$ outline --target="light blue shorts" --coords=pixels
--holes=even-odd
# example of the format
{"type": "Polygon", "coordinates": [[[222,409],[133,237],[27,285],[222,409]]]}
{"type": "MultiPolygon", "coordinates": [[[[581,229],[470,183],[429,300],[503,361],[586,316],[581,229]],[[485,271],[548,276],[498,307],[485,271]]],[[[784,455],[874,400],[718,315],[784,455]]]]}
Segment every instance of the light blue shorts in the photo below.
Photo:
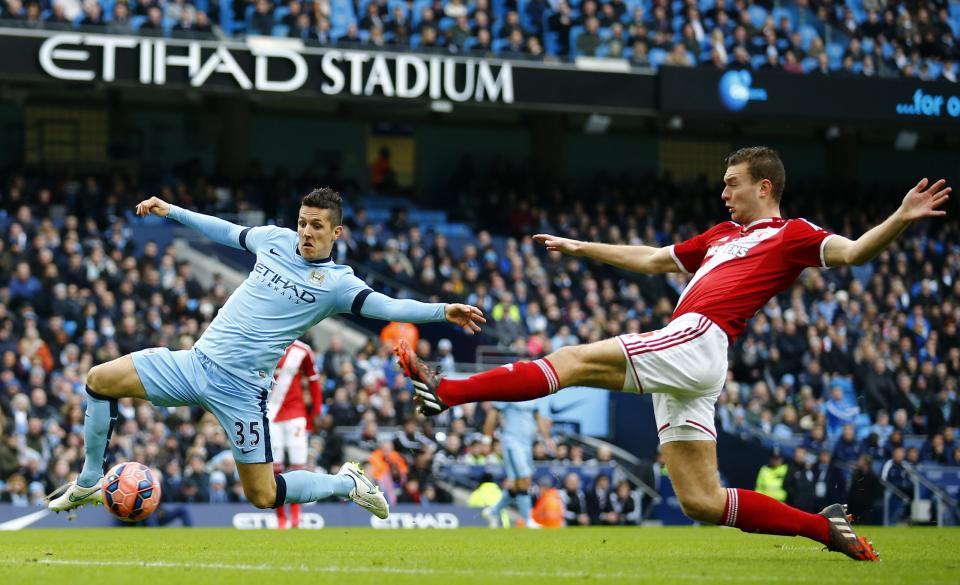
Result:
{"type": "Polygon", "coordinates": [[[146,391],[147,399],[157,406],[202,406],[216,417],[224,429],[231,444],[234,457],[238,463],[269,463],[273,462],[266,403],[271,380],[247,380],[218,366],[197,349],[174,351],[164,348],[149,348],[131,354],[135,368],[146,391]]]}
{"type": "Polygon", "coordinates": [[[511,480],[515,480],[519,478],[530,478],[533,474],[533,457],[532,444],[525,444],[513,441],[502,441],[502,448],[505,470],[507,478],[511,480]]]}

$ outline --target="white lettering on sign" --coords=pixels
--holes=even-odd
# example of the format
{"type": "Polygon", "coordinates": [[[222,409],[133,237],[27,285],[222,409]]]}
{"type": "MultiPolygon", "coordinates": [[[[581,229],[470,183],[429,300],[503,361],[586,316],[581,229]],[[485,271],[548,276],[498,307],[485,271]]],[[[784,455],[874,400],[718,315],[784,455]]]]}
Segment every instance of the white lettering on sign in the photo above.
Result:
{"type": "Polygon", "coordinates": [[[226,76],[239,89],[275,92],[295,92],[309,85],[311,74],[321,77],[313,83],[323,94],[334,96],[347,92],[354,96],[437,100],[514,103],[513,67],[507,62],[495,64],[482,59],[456,59],[451,57],[335,50],[307,54],[294,47],[264,44],[243,48],[197,41],[173,41],[126,36],[66,33],[52,35],[42,43],[38,58],[43,71],[53,78],[72,81],[135,82],[145,85],[166,86],[172,68],[182,68],[192,88],[204,87],[216,75],[226,76]],[[271,78],[269,74],[275,64],[292,73],[271,78]]]}

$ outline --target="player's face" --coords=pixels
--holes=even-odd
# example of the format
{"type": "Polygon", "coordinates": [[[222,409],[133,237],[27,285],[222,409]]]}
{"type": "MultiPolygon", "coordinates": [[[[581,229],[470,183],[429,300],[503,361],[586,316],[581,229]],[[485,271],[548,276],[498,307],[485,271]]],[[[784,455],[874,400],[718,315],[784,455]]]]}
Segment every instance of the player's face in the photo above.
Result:
{"type": "Polygon", "coordinates": [[[302,206],[299,213],[298,224],[299,247],[301,255],[304,259],[311,261],[329,257],[331,254],[334,241],[342,234],[342,226],[334,224],[331,218],[331,210],[306,206],[302,206]]]}
{"type": "Polygon", "coordinates": [[[754,182],[748,171],[748,163],[741,163],[727,168],[724,178],[725,187],[722,193],[722,197],[732,220],[742,224],[747,224],[762,216],[761,205],[761,194],[765,183],[770,183],[765,180],[754,182]]]}

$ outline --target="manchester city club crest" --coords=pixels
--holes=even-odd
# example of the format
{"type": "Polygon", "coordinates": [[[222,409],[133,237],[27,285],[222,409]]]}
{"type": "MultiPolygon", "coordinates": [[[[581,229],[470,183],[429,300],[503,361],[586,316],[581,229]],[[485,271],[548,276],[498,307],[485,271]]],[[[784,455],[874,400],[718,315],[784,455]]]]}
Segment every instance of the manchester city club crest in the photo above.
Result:
{"type": "Polygon", "coordinates": [[[309,279],[312,282],[319,285],[323,283],[325,278],[325,272],[320,270],[315,270],[310,273],[309,279]]]}

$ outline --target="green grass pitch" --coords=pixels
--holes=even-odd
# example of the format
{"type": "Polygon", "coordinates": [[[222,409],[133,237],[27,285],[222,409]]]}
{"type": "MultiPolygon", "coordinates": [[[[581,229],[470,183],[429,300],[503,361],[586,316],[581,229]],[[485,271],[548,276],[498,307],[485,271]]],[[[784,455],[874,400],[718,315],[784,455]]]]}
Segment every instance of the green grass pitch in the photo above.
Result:
{"type": "Polygon", "coordinates": [[[805,539],[750,535],[731,529],[704,528],[599,528],[552,530],[387,530],[330,528],[317,531],[243,531],[228,529],[171,529],[29,530],[0,533],[0,585],[85,583],[137,585],[195,583],[216,585],[300,583],[450,585],[511,582],[559,585],[567,583],[655,583],[659,585],[726,583],[780,583],[877,585],[881,584],[960,583],[960,529],[862,527],[862,534],[872,539],[881,552],[882,563],[857,563],[805,539]]]}

